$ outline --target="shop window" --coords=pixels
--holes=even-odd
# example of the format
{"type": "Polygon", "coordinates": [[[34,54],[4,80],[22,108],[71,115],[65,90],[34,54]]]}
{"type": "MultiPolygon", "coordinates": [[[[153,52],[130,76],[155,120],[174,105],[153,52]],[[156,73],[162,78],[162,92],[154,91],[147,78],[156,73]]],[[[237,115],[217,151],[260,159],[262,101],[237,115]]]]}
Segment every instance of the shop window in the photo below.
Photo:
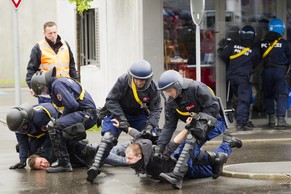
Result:
{"type": "MultiPolygon", "coordinates": [[[[180,72],[183,76],[196,80],[196,27],[193,22],[190,10],[190,2],[183,0],[172,1],[168,0],[164,0],[163,16],[164,26],[164,70],[173,69],[180,72]]],[[[215,36],[214,38],[215,11],[209,11],[206,20],[204,16],[200,29],[201,44],[201,81],[206,84],[214,90],[215,90],[215,78],[214,74],[215,60],[215,36]]],[[[214,0],[210,0],[206,2],[208,9],[214,10],[214,0]]]]}

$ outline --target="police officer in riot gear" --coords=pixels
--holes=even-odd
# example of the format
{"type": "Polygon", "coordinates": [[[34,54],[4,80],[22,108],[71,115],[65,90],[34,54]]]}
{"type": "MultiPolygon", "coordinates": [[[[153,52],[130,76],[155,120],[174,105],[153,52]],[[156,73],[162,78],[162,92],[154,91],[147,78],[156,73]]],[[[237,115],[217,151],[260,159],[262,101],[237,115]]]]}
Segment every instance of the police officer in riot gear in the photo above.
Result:
{"type": "Polygon", "coordinates": [[[237,101],[235,111],[235,115],[237,126],[237,130],[244,131],[253,130],[253,124],[249,121],[250,109],[250,103],[252,75],[254,71],[260,60],[260,56],[259,49],[254,43],[256,35],[254,28],[250,25],[246,25],[239,31],[240,40],[229,39],[222,44],[223,40],[219,43],[221,43],[218,51],[220,58],[227,64],[226,76],[228,84],[229,89],[237,97],[237,101]]]}
{"type": "Polygon", "coordinates": [[[33,107],[28,102],[17,107],[12,108],[8,113],[6,117],[6,122],[9,129],[13,132],[15,132],[19,148],[19,156],[20,162],[10,167],[10,169],[18,169],[26,167],[26,161],[30,154],[34,154],[41,146],[44,153],[49,154],[51,149],[50,141],[46,126],[50,119],[57,116],[58,112],[51,103],[47,103],[39,104],[33,107]]]}
{"type": "Polygon", "coordinates": [[[280,129],[284,129],[289,126],[286,122],[285,118],[286,114],[288,97],[288,83],[286,78],[290,68],[291,58],[291,51],[289,43],[284,39],[282,37],[285,30],[285,24],[281,19],[275,18],[270,20],[268,27],[268,32],[263,40],[262,40],[260,45],[262,58],[264,67],[262,74],[262,78],[264,98],[265,105],[266,111],[269,117],[269,127],[275,127],[276,121],[275,117],[277,117],[277,127],[280,129]]]}
{"type": "Polygon", "coordinates": [[[133,63],[126,74],[121,75],[107,96],[105,105],[108,112],[108,115],[104,118],[102,128],[102,140],[95,158],[96,159],[87,173],[87,182],[93,183],[94,179],[98,176],[104,163],[104,160],[108,155],[113,146],[117,144],[117,139],[122,131],[127,132],[128,127],[133,127],[142,131],[146,134],[152,135],[158,128],[158,124],[161,110],[160,99],[160,94],[155,84],[152,79],[153,75],[152,68],[149,62],[145,60],[138,60],[133,63]],[[120,123],[118,128],[114,126],[112,121],[115,117],[120,123]]]}
{"type": "MultiPolygon", "coordinates": [[[[172,173],[163,173],[159,176],[173,185],[173,187],[180,189],[182,186],[182,180],[188,169],[187,162],[193,152],[193,149],[200,149],[206,141],[211,139],[223,133],[226,129],[225,121],[223,121],[220,115],[220,108],[219,103],[212,90],[208,86],[203,83],[182,77],[177,71],[172,70],[168,70],[161,75],[158,82],[158,88],[163,91],[163,93],[166,98],[166,104],[165,111],[166,117],[164,126],[159,137],[155,151],[156,156],[164,152],[165,146],[169,143],[177,125],[179,119],[186,123],[187,117],[193,117],[191,124],[186,127],[189,131],[187,136],[185,145],[174,169],[172,173]]],[[[222,158],[217,158],[218,161],[226,161],[222,158]]],[[[198,158],[196,154],[193,158],[198,158]]]]}
{"type": "Polygon", "coordinates": [[[66,78],[62,77],[58,78],[55,77],[56,70],[55,67],[46,72],[38,72],[34,74],[31,80],[31,87],[35,93],[40,96],[43,92],[49,94],[55,106],[63,108],[61,117],[51,120],[48,124],[48,131],[53,149],[54,152],[57,159],[56,163],[49,168],[45,170],[50,173],[61,172],[70,172],[72,169],[68,154],[67,147],[73,147],[80,140],[86,138],[86,134],[85,130],[89,129],[96,124],[96,106],[91,96],[78,82],[70,78],[66,78]]]}

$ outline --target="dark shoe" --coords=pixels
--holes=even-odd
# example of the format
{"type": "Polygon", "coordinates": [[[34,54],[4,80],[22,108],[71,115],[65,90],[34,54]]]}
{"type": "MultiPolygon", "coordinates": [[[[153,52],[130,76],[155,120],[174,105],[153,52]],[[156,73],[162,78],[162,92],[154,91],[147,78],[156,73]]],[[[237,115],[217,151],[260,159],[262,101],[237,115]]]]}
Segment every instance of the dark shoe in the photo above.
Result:
{"type": "Polygon", "coordinates": [[[274,114],[270,114],[268,115],[269,119],[269,127],[275,127],[275,115],[274,114]]]}
{"type": "Polygon", "coordinates": [[[243,124],[238,124],[236,127],[238,132],[239,131],[249,131],[253,130],[253,128],[250,124],[249,126],[249,123],[245,123],[243,124]]]}
{"type": "Polygon", "coordinates": [[[286,123],[286,121],[284,117],[283,117],[278,117],[278,122],[277,127],[281,129],[285,129],[286,128],[290,126],[286,123]]]}
{"type": "Polygon", "coordinates": [[[48,173],[52,173],[67,172],[72,172],[73,170],[70,162],[65,163],[67,164],[62,164],[57,161],[57,163],[56,161],[53,165],[52,163],[52,166],[46,169],[46,172],[48,173]]]}
{"type": "Polygon", "coordinates": [[[255,127],[253,123],[250,121],[248,121],[247,124],[248,126],[254,128],[255,127]]]}
{"type": "Polygon", "coordinates": [[[182,178],[177,176],[172,172],[170,173],[161,173],[159,176],[159,178],[163,181],[167,182],[171,184],[173,188],[177,189],[181,189],[182,188],[183,178],[182,176],[182,178]]]}
{"type": "Polygon", "coordinates": [[[224,134],[223,138],[223,142],[224,142],[228,143],[231,148],[237,147],[235,148],[241,148],[242,146],[242,142],[241,140],[237,138],[232,136],[233,135],[228,134],[224,134]]]}
{"type": "Polygon", "coordinates": [[[98,168],[92,167],[87,171],[87,181],[91,183],[93,183],[93,182],[100,173],[100,170],[96,169],[98,168]]]}
{"type": "Polygon", "coordinates": [[[215,162],[213,166],[212,167],[212,173],[213,171],[212,178],[215,179],[217,178],[222,174],[223,170],[223,166],[226,162],[228,158],[228,155],[225,153],[219,152],[221,153],[216,153],[215,162]]]}

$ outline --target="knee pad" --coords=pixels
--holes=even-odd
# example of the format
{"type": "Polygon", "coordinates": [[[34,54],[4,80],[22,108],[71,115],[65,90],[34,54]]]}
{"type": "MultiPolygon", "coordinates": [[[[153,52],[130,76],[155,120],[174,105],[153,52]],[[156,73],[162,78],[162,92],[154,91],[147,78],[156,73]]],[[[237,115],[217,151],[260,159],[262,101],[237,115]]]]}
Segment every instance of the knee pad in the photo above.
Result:
{"type": "Polygon", "coordinates": [[[116,145],[117,143],[117,138],[110,132],[105,132],[101,140],[101,142],[105,142],[104,143],[116,145]]]}

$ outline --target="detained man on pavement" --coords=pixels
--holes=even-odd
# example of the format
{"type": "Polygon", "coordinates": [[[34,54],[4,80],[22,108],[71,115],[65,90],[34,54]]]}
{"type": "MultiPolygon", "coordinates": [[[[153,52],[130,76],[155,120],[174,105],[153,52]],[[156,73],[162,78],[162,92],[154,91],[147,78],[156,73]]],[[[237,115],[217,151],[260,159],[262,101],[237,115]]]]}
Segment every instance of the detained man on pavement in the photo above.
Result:
{"type": "MultiPolygon", "coordinates": [[[[192,119],[191,117],[188,117],[186,127],[172,140],[167,144],[162,154],[158,156],[155,156],[154,151],[155,147],[150,140],[142,138],[142,133],[135,129],[130,127],[128,128],[128,132],[134,139],[131,144],[127,147],[125,152],[126,156],[126,160],[129,166],[136,171],[137,174],[145,174],[146,176],[156,180],[165,180],[160,177],[160,173],[168,173],[172,171],[176,165],[177,159],[181,154],[189,129],[188,129],[192,119]]],[[[217,148],[215,152],[206,152],[199,149],[195,148],[193,155],[198,153],[199,157],[197,158],[191,158],[186,162],[189,167],[185,178],[191,179],[209,177],[218,178],[221,174],[223,169],[223,165],[230,156],[234,147],[239,148],[242,146],[242,142],[238,138],[234,137],[227,133],[223,138],[221,145],[217,148]]],[[[114,125],[118,127],[119,123],[118,120],[113,119],[114,125]]]]}

